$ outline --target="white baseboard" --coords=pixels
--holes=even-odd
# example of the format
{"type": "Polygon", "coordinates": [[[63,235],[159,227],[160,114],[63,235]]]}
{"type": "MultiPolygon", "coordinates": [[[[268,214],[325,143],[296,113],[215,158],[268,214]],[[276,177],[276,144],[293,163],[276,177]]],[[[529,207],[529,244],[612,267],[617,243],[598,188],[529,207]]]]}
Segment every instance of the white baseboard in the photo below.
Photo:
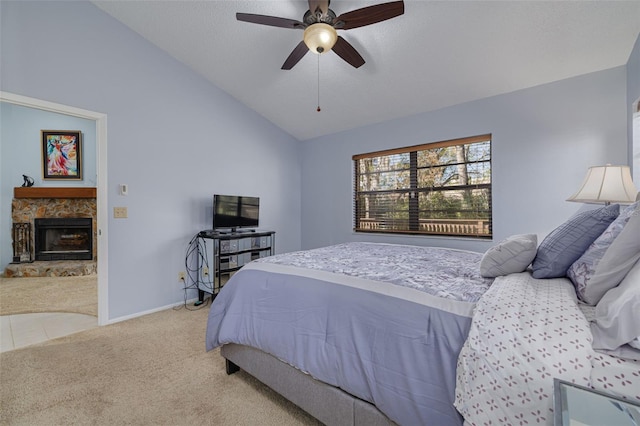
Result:
{"type": "Polygon", "coordinates": [[[128,320],[143,316],[165,310],[169,309],[186,304],[195,303],[199,298],[193,298],[186,301],[187,302],[182,302],[171,304],[141,312],[112,319],[108,320],[104,325],[108,325],[128,320]]]}

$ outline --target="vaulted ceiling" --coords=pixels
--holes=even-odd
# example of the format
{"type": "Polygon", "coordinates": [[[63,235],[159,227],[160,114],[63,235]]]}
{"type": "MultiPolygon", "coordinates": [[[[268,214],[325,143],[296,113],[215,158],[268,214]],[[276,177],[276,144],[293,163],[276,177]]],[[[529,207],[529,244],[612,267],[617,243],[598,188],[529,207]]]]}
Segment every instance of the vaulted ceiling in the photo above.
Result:
{"type": "MultiPolygon", "coordinates": [[[[301,20],[309,5],[304,0],[204,1],[93,1],[97,6],[299,140],[303,140],[405,116],[412,115],[626,64],[640,30],[640,1],[405,1],[405,14],[373,25],[338,32],[362,55],[366,63],[356,70],[331,51],[320,56],[309,53],[291,70],[281,70],[282,63],[302,38],[302,30],[280,28],[236,21],[235,12],[261,14],[301,20]],[[316,112],[319,96],[321,112],[316,112]]],[[[338,14],[386,1],[333,0],[329,6],[338,14]]]]}

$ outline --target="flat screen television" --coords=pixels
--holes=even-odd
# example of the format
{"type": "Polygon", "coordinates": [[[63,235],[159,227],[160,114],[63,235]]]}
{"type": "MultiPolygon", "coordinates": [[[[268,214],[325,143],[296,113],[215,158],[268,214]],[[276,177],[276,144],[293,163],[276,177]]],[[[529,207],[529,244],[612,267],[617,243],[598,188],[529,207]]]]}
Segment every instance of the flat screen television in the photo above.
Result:
{"type": "Polygon", "coordinates": [[[239,228],[255,228],[259,226],[259,198],[255,197],[215,194],[213,198],[213,230],[220,230],[226,229],[234,232],[239,228]]]}

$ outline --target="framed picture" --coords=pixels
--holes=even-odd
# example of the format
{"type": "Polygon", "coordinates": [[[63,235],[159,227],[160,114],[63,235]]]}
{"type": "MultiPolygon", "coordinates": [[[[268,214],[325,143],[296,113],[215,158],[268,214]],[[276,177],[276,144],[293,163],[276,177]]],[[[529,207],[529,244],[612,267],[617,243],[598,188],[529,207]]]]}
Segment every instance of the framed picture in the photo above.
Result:
{"type": "Polygon", "coordinates": [[[42,151],[43,179],[51,179],[82,180],[82,166],[81,131],[68,131],[42,130],[42,151]]]}

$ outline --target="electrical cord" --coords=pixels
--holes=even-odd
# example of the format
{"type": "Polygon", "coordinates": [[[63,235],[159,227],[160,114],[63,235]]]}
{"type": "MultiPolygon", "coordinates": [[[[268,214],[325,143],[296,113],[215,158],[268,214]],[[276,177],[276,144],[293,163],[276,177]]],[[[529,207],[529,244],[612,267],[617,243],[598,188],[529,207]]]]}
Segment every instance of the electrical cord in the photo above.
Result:
{"type": "Polygon", "coordinates": [[[202,280],[200,272],[204,267],[210,271],[208,262],[207,249],[206,245],[200,235],[199,232],[189,241],[185,255],[185,267],[186,275],[184,279],[184,285],[182,289],[184,292],[184,303],[173,308],[175,310],[186,309],[192,311],[200,310],[207,307],[213,297],[205,297],[202,303],[194,307],[190,307],[188,303],[188,294],[189,290],[204,291],[213,294],[214,285],[211,279],[211,273],[208,274],[208,281],[202,280]]]}
{"type": "Polygon", "coordinates": [[[199,261],[196,265],[196,273],[198,288],[202,289],[211,290],[209,291],[212,295],[214,292],[214,283],[212,280],[212,270],[209,265],[209,257],[206,245],[203,238],[197,238],[198,245],[197,246],[197,252],[199,257],[199,261]],[[207,277],[208,280],[206,281],[202,279],[202,274],[198,274],[200,270],[204,270],[205,267],[208,272],[207,277]],[[198,264],[200,266],[198,269],[198,264]]]}

